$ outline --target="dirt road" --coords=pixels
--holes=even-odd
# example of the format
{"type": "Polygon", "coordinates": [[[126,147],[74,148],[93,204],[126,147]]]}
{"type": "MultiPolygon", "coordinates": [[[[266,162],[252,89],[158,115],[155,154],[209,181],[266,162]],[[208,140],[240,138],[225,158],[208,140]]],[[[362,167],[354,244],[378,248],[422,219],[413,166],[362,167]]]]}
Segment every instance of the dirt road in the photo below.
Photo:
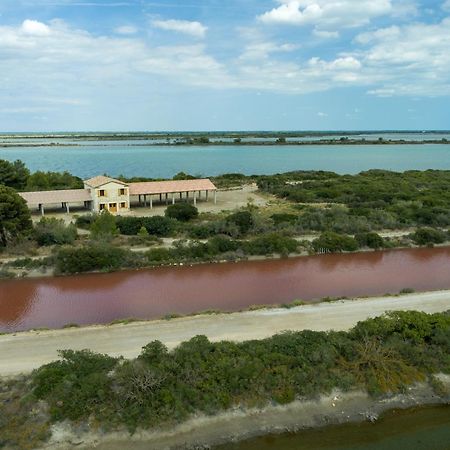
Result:
{"type": "Polygon", "coordinates": [[[264,338],[285,330],[346,330],[355,325],[358,321],[377,316],[389,310],[417,310],[431,313],[450,310],[450,290],[433,292],[412,294],[399,297],[381,297],[366,299],[359,299],[303,306],[292,309],[273,309],[229,314],[196,316],[166,321],[140,322],[126,325],[104,326],[12,334],[0,336],[0,376],[9,376],[29,371],[57,358],[57,349],[90,349],[94,351],[129,358],[137,356],[143,346],[153,340],[159,339],[170,348],[196,335],[203,334],[213,341],[226,340],[239,341],[264,338]]]}

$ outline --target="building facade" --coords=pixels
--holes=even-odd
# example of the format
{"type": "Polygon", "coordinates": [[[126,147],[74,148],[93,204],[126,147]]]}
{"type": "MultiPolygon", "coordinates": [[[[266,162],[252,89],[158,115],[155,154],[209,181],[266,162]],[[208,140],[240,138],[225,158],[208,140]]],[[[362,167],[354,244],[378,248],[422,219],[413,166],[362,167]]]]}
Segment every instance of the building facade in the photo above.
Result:
{"type": "Polygon", "coordinates": [[[84,188],[91,193],[92,205],[92,210],[95,212],[101,212],[105,210],[109,211],[112,214],[118,214],[130,211],[130,193],[128,185],[118,180],[103,176],[98,176],[85,181],[84,182],[84,188]]]}

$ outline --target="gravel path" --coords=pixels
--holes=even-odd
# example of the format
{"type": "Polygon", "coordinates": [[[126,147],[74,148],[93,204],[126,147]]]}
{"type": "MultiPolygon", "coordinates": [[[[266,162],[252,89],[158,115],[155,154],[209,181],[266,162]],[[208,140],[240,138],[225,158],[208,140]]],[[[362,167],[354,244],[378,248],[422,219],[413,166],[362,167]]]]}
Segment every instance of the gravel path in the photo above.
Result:
{"type": "Polygon", "coordinates": [[[271,309],[229,314],[195,316],[167,321],[140,322],[126,325],[104,326],[45,331],[36,331],[11,334],[0,336],[0,376],[10,376],[30,371],[57,358],[57,349],[87,349],[116,356],[121,355],[127,358],[132,358],[138,355],[142,347],[151,341],[158,339],[171,348],[196,335],[203,334],[213,341],[226,340],[240,341],[265,338],[284,330],[347,330],[359,321],[380,315],[389,310],[418,310],[430,313],[450,310],[450,291],[432,292],[411,294],[398,297],[377,297],[365,299],[358,299],[302,306],[291,309],[271,309]]]}

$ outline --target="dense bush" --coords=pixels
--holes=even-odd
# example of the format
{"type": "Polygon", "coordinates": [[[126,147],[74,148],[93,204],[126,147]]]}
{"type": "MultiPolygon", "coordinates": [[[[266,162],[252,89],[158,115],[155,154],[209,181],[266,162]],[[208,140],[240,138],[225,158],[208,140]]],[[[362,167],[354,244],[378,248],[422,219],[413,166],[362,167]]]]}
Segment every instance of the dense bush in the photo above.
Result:
{"type": "Polygon", "coordinates": [[[286,255],[297,251],[299,244],[297,240],[274,233],[265,235],[254,238],[243,244],[245,252],[251,255],[270,255],[276,253],[286,255]]]}
{"type": "Polygon", "coordinates": [[[418,245],[439,244],[445,242],[448,238],[447,233],[437,229],[429,228],[420,228],[414,232],[411,236],[413,241],[418,245]]]}
{"type": "Polygon", "coordinates": [[[367,247],[375,249],[383,248],[385,244],[384,239],[378,234],[374,232],[370,232],[366,233],[360,233],[355,235],[355,239],[360,247],[367,247]]]}
{"type": "Polygon", "coordinates": [[[86,214],[76,217],[75,225],[79,228],[85,229],[89,230],[92,224],[96,219],[97,218],[97,214],[86,214]]]}
{"type": "Polygon", "coordinates": [[[226,223],[233,224],[238,227],[240,234],[243,235],[247,234],[253,225],[254,223],[254,219],[252,213],[248,211],[239,211],[230,215],[226,219],[226,223]]]}
{"type": "Polygon", "coordinates": [[[331,252],[350,251],[356,251],[359,247],[357,241],[353,238],[349,236],[342,235],[332,232],[326,232],[321,234],[319,238],[315,239],[312,244],[315,251],[324,250],[331,252]]]}
{"type": "Polygon", "coordinates": [[[279,225],[284,223],[295,224],[296,223],[298,219],[298,215],[285,213],[277,213],[279,214],[275,214],[271,215],[271,219],[274,221],[275,225],[279,225]]]}
{"type": "Polygon", "coordinates": [[[264,405],[270,402],[279,404],[288,403],[299,397],[313,397],[337,389],[363,388],[375,395],[402,391],[408,386],[436,372],[449,373],[450,316],[446,314],[429,315],[419,312],[397,312],[381,317],[364,321],[348,332],[317,332],[313,331],[287,332],[263,340],[238,343],[224,341],[212,343],[204,336],[196,336],[169,352],[161,342],[155,341],[145,346],[137,359],[120,362],[114,358],[85,351],[78,352],[66,351],[61,353],[62,360],[45,365],[33,373],[31,387],[36,398],[48,402],[52,420],[88,420],[113,427],[125,425],[132,431],[137,427],[152,428],[164,423],[174,424],[198,413],[212,414],[236,406],[264,405]]]}
{"type": "Polygon", "coordinates": [[[122,267],[134,267],[135,261],[133,253],[123,249],[108,245],[101,245],[95,244],[88,247],[74,248],[61,248],[56,255],[56,272],[61,274],[66,273],[78,273],[94,271],[116,270],[122,267]]]}
{"type": "Polygon", "coordinates": [[[128,235],[137,235],[142,227],[146,229],[149,235],[164,237],[171,235],[176,227],[176,220],[161,216],[143,217],[126,217],[118,216],[116,219],[116,224],[121,234],[128,235]]]}
{"type": "Polygon", "coordinates": [[[175,219],[182,222],[187,222],[197,217],[198,215],[198,209],[190,203],[176,203],[167,207],[165,212],[165,216],[169,218],[175,219]]]}
{"type": "Polygon", "coordinates": [[[418,226],[444,227],[450,225],[450,171],[429,170],[425,171],[409,171],[399,173],[382,170],[372,170],[355,175],[339,175],[329,172],[313,172],[303,171],[258,177],[258,185],[260,189],[297,203],[323,203],[346,206],[348,211],[344,210],[340,220],[347,216],[348,224],[343,223],[344,228],[327,228],[326,230],[349,233],[365,232],[373,229],[418,226]]]}
{"type": "Polygon", "coordinates": [[[77,237],[77,231],[75,225],[71,224],[66,225],[63,219],[49,218],[43,218],[34,226],[34,236],[39,245],[44,246],[52,245],[73,244],[73,243],[77,237]]]}
{"type": "Polygon", "coordinates": [[[118,235],[119,232],[116,226],[116,221],[115,217],[106,210],[103,210],[100,214],[96,215],[95,219],[92,223],[90,227],[91,234],[91,238],[97,241],[110,241],[113,237],[118,235]]]}

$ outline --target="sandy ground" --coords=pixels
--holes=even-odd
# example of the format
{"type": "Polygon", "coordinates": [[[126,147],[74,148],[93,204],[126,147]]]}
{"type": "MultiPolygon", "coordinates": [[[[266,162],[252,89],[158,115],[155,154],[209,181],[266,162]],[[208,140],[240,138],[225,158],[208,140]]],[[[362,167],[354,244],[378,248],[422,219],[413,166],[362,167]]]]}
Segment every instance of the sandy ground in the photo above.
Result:
{"type": "Polygon", "coordinates": [[[320,331],[349,329],[359,321],[380,315],[389,310],[418,310],[430,313],[450,310],[450,290],[406,295],[398,297],[377,297],[301,306],[293,309],[271,309],[228,314],[195,316],[167,321],[140,322],[126,325],[104,326],[45,331],[34,331],[0,336],[0,376],[11,376],[30,371],[57,358],[57,349],[87,349],[116,356],[122,355],[127,358],[136,357],[143,346],[154,340],[160,340],[170,348],[197,335],[206,335],[211,341],[229,340],[240,341],[265,338],[284,330],[299,330],[308,329],[320,331]]]}

